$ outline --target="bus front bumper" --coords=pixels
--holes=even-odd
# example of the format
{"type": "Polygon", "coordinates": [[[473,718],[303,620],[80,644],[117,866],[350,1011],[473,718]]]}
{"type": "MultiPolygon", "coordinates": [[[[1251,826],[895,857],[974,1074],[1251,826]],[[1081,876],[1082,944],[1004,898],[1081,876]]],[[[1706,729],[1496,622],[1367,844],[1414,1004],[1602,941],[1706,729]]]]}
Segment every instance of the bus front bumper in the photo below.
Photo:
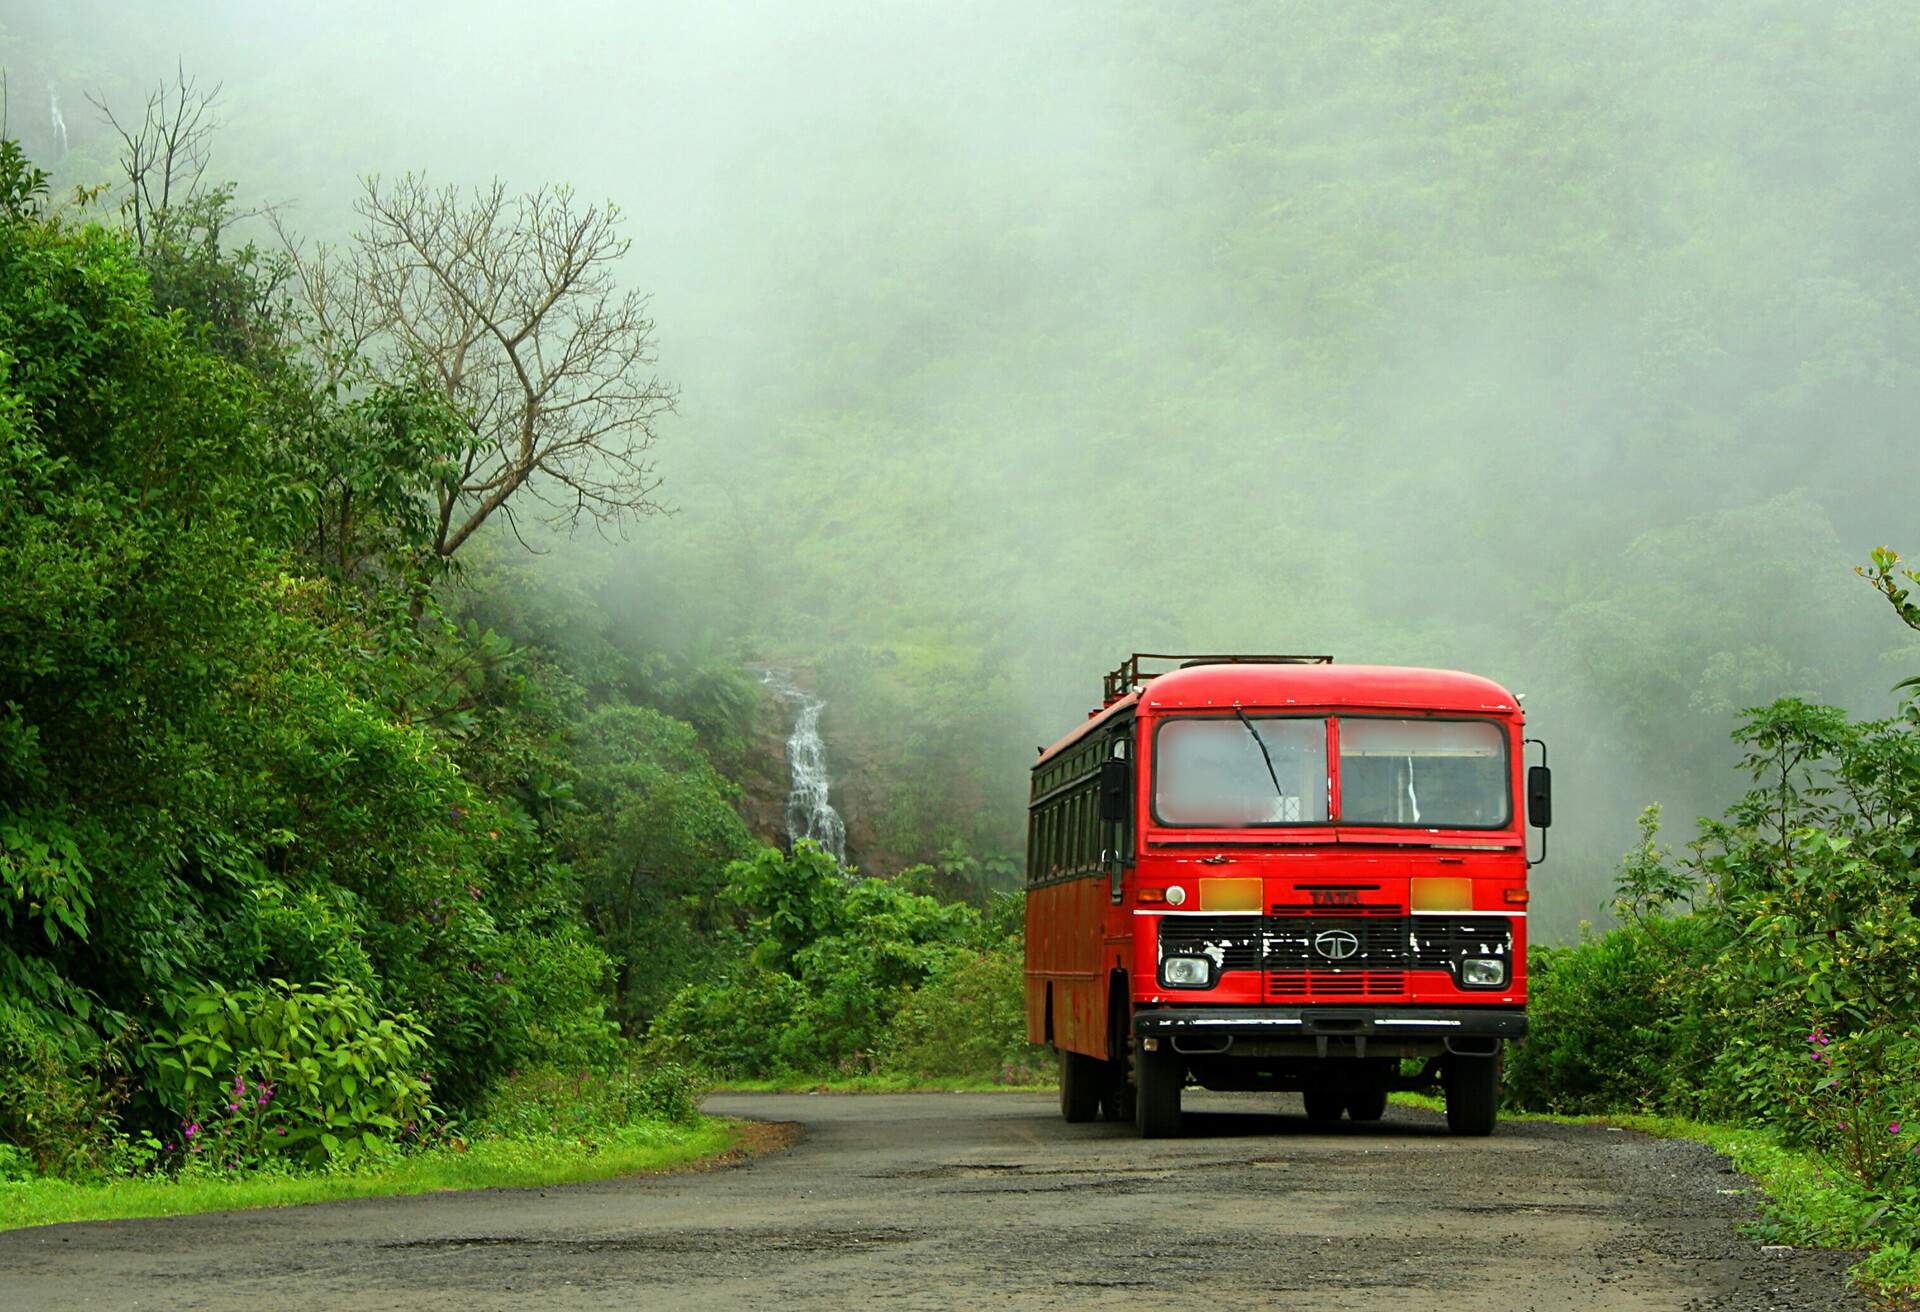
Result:
{"type": "Polygon", "coordinates": [[[1219,1036],[1223,1038],[1394,1039],[1522,1038],[1528,1030],[1524,1006],[1492,1006],[1467,1008],[1283,1006],[1238,1006],[1234,1007],[1168,1007],[1140,1010],[1133,1018],[1133,1032],[1142,1038],[1219,1036]]]}

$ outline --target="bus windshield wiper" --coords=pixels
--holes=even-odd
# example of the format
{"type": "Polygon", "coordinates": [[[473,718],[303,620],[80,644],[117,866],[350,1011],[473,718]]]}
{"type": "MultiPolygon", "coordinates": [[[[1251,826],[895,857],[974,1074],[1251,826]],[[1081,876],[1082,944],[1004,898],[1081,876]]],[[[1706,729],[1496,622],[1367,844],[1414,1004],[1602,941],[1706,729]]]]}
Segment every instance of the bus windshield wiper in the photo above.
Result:
{"type": "Polygon", "coordinates": [[[1233,711],[1253,738],[1261,753],[1267,772],[1276,792],[1276,796],[1284,801],[1286,796],[1277,779],[1277,774],[1268,748],[1254,724],[1241,707],[1236,706],[1233,711]]]}

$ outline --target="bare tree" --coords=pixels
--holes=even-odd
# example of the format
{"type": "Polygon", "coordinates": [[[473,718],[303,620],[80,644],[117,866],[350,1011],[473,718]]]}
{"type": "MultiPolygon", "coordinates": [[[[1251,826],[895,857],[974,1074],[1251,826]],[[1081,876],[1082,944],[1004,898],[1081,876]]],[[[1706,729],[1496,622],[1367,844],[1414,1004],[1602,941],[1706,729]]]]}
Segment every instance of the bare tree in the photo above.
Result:
{"type": "Polygon", "coordinates": [[[211,138],[217,125],[213,113],[222,87],[217,84],[205,90],[181,68],[173,85],[163,82],[150,93],[138,121],[122,121],[104,101],[88,96],[121,140],[120,166],[128,188],[122,205],[138,248],[145,252],[161,238],[171,215],[192,209],[192,202],[200,201],[211,156],[211,138]]]}
{"type": "Polygon", "coordinates": [[[650,451],[656,419],[674,408],[675,392],[654,375],[655,347],[645,296],[617,288],[613,272],[631,243],[618,233],[619,212],[614,205],[581,205],[565,186],[512,196],[499,181],[467,193],[409,174],[391,185],[370,177],[356,208],[367,226],[345,250],[320,249],[301,258],[299,272],[315,351],[327,383],[350,383],[356,363],[372,359],[383,374],[423,371],[465,418],[471,435],[439,487],[434,550],[450,557],[497,511],[512,525],[515,497],[522,492],[546,505],[557,522],[614,526],[662,510],[650,451]]]}

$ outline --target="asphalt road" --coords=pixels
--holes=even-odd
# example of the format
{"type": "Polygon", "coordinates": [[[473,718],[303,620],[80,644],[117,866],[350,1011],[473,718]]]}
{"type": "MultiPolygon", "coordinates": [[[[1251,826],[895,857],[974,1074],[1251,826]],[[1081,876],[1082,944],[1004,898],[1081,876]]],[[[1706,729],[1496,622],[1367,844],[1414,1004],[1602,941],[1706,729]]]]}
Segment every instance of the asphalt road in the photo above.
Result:
{"type": "Polygon", "coordinates": [[[485,1191],[146,1221],[71,1224],[0,1234],[0,1310],[86,1307],[300,1309],[1043,1307],[1370,1309],[1500,1312],[1510,1309],[1843,1309],[1867,1306],[1843,1289],[1841,1256],[1804,1252],[1764,1253],[1732,1228],[1751,1209],[1751,1187],[1705,1149],[1597,1128],[1506,1124],[1491,1140],[1450,1139],[1436,1117],[1395,1107],[1379,1125],[1311,1128],[1293,1098],[1190,1093],[1186,1135],[1143,1143],[1126,1126],[1062,1124],[1049,1098],[1035,1095],[727,1096],[710,1100],[709,1111],[803,1125],[797,1145],[723,1169],[540,1190],[485,1191]]]}

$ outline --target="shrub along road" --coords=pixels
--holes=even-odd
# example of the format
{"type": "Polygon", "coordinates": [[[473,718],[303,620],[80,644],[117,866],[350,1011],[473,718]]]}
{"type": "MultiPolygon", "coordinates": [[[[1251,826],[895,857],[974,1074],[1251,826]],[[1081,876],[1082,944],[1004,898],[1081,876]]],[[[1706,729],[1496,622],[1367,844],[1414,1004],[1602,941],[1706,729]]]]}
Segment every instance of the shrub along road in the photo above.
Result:
{"type": "Polygon", "coordinates": [[[1450,1139],[1430,1113],[1395,1106],[1380,1125],[1316,1129],[1298,1115],[1298,1099],[1191,1094],[1186,1136],[1143,1143],[1120,1125],[1063,1125],[1044,1094],[945,1094],[874,1096],[724,1095],[708,1102],[713,1113],[802,1123],[798,1146],[727,1169],[543,1189],[455,1193],[149,1221],[72,1224],[0,1234],[0,1304],[12,1307],[552,1308],[766,1306],[1282,1306],[1299,1309],[1837,1309],[1867,1305],[1842,1287],[1843,1257],[1809,1252],[1765,1253],[1732,1229],[1751,1210],[1752,1189],[1706,1148],[1595,1127],[1508,1123],[1491,1140],[1450,1139]]]}

